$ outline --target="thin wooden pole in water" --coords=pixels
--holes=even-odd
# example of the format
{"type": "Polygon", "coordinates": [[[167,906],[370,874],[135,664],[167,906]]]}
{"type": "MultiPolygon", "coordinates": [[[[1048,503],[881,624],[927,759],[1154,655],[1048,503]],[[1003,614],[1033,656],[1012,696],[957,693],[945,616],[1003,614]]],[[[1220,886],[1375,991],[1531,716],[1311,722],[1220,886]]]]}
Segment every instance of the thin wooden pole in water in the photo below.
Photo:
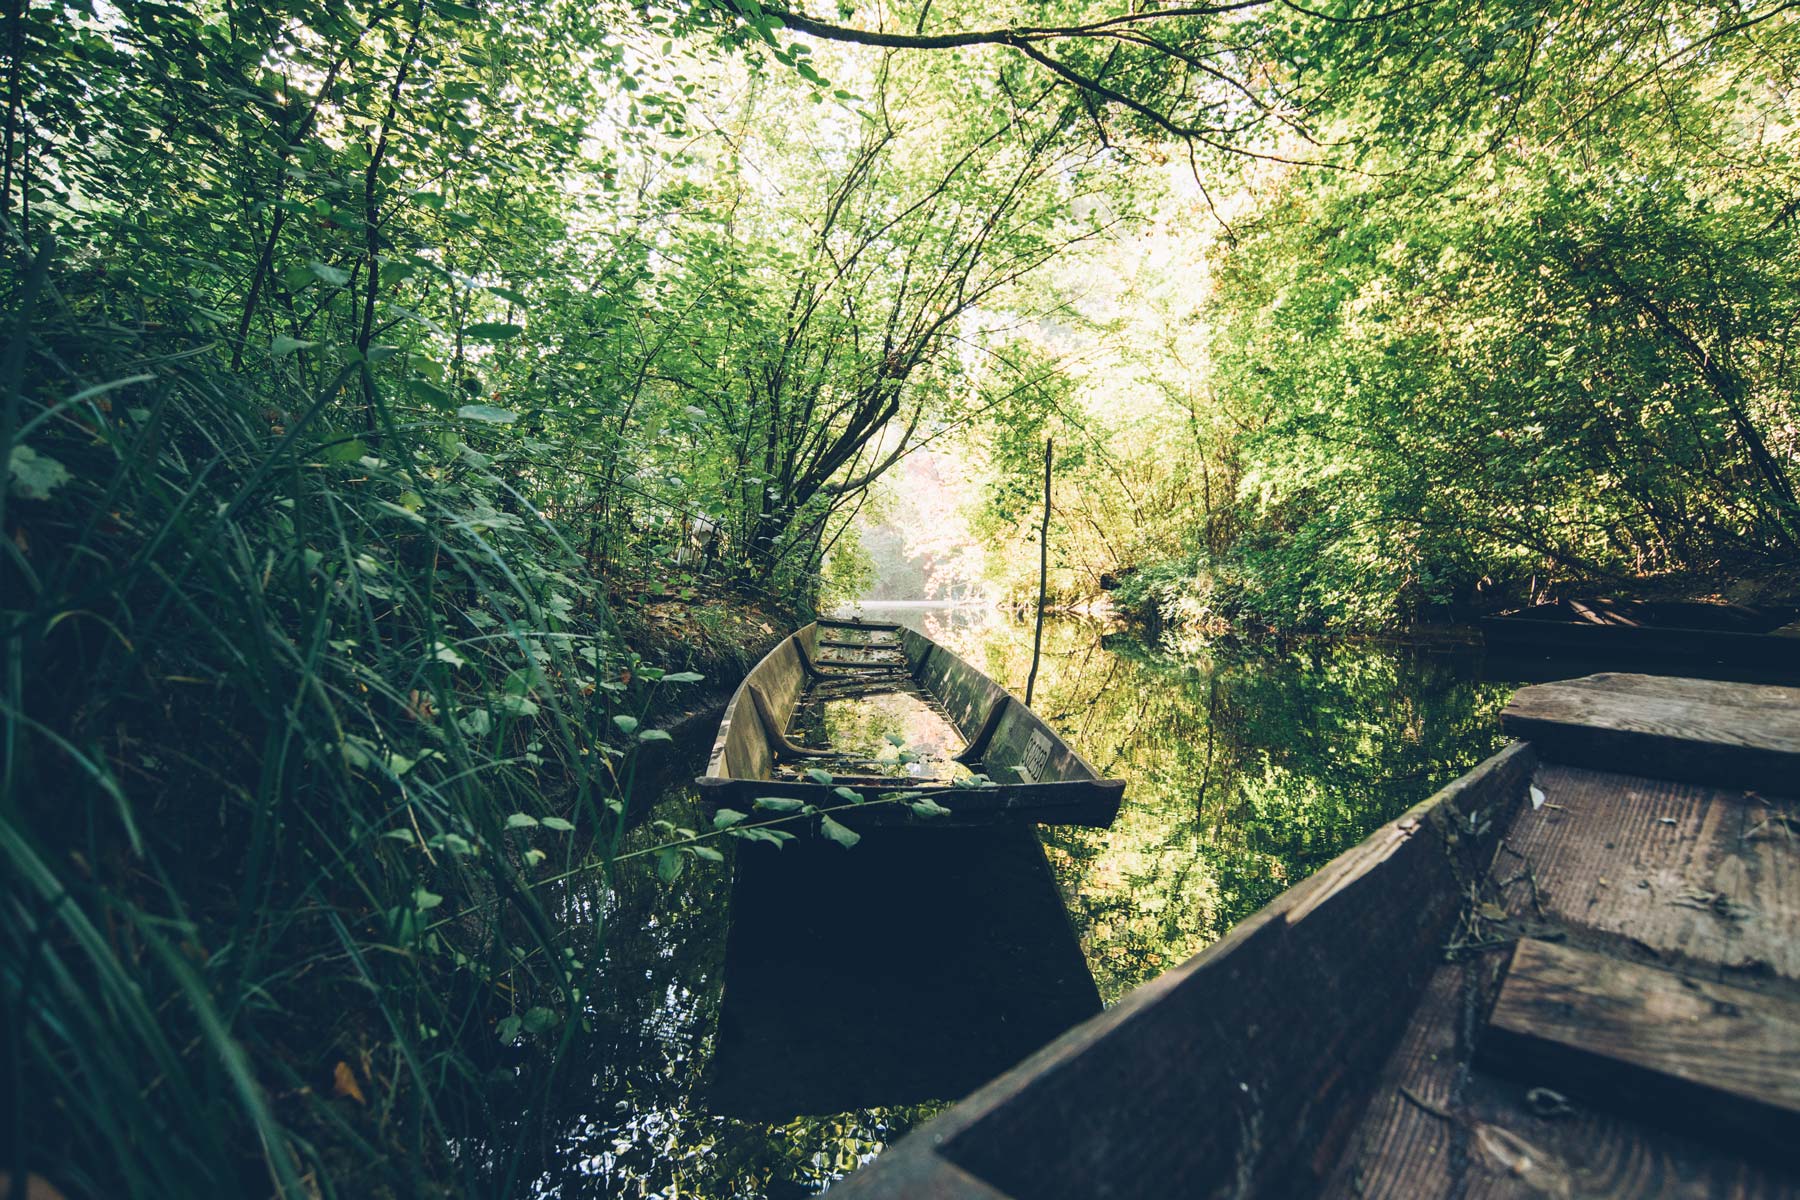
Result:
{"type": "Polygon", "coordinates": [[[1051,476],[1053,456],[1053,439],[1047,438],[1044,459],[1044,505],[1040,539],[1040,574],[1033,648],[1033,656],[1026,686],[1024,700],[1027,707],[1031,705],[1039,664],[1046,598],[1048,553],[1048,535],[1051,516],[1052,487],[1051,476]]]}

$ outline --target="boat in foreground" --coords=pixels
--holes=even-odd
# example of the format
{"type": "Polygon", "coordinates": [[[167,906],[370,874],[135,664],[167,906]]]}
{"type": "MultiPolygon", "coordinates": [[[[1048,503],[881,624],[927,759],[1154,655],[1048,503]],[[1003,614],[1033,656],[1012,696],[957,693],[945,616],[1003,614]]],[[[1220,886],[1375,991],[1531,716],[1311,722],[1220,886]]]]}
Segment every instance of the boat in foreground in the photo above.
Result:
{"type": "Polygon", "coordinates": [[[832,1196],[1068,1200],[1113,1197],[1800,1196],[1800,689],[1637,675],[1599,675],[1520,690],[1502,720],[1520,740],[1294,887],[1199,955],[1029,1057],[832,1189],[832,1196]]]}
{"type": "Polygon", "coordinates": [[[930,820],[938,825],[977,824],[1009,819],[1104,827],[1117,815],[1125,781],[1104,778],[1037,715],[1000,685],[924,634],[892,623],[826,619],[807,625],[779,643],[747,676],[727,706],[705,774],[697,780],[712,801],[748,807],[760,799],[799,800],[833,811],[835,820],[852,825],[930,820]]]}

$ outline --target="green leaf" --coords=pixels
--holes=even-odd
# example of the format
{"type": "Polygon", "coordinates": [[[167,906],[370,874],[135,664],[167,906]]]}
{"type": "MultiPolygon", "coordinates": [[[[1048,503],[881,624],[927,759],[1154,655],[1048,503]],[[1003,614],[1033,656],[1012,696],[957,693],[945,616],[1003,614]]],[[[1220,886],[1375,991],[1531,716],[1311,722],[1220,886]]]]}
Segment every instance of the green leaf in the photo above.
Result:
{"type": "Polygon", "coordinates": [[[840,786],[833,789],[833,794],[850,803],[864,803],[863,795],[850,787],[840,786]]]}
{"type": "Polygon", "coordinates": [[[57,488],[68,482],[72,477],[65,467],[55,459],[37,453],[28,446],[21,444],[13,447],[9,457],[9,479],[12,492],[23,500],[45,500],[57,488]]]}
{"type": "Polygon", "coordinates": [[[547,856],[546,852],[535,848],[525,850],[523,857],[528,866],[537,866],[546,860],[547,856]]]}
{"type": "Polygon", "coordinates": [[[834,820],[828,815],[821,814],[820,832],[834,842],[846,848],[852,847],[860,841],[860,835],[854,831],[834,820]]]}
{"type": "Polygon", "coordinates": [[[926,818],[933,818],[950,815],[951,810],[940,805],[929,797],[925,797],[909,803],[909,807],[915,815],[926,818]]]}
{"type": "Polygon", "coordinates": [[[665,848],[656,851],[656,869],[658,878],[665,883],[673,882],[680,875],[683,865],[683,857],[673,849],[665,848]]]}
{"type": "Polygon", "coordinates": [[[443,904],[443,896],[431,892],[422,887],[415,891],[414,899],[416,908],[422,912],[431,910],[443,904]]]}
{"type": "Polygon", "coordinates": [[[446,390],[427,380],[415,378],[407,382],[407,392],[416,399],[436,408],[449,409],[454,402],[454,397],[446,390]]]}
{"type": "Polygon", "coordinates": [[[478,340],[494,341],[510,339],[517,336],[523,332],[523,327],[516,324],[497,322],[478,322],[466,326],[463,331],[465,336],[478,340]]]}
{"type": "Polygon", "coordinates": [[[645,742],[672,742],[673,738],[667,731],[659,729],[649,729],[639,733],[639,740],[645,742]]]}
{"type": "Polygon", "coordinates": [[[706,676],[693,672],[685,671],[662,676],[662,682],[671,683],[694,683],[703,681],[706,676]]]}
{"type": "Polygon", "coordinates": [[[754,807],[760,809],[778,813],[791,813],[800,811],[804,806],[804,802],[800,799],[776,797],[761,797],[754,800],[754,807]]]}
{"type": "Polygon", "coordinates": [[[274,338],[271,343],[270,350],[271,357],[280,358],[299,350],[315,348],[319,343],[312,341],[296,339],[285,335],[281,335],[274,338]]]}
{"type": "Polygon", "coordinates": [[[748,814],[728,808],[721,808],[716,813],[713,820],[713,829],[724,829],[748,819],[748,814]]]}
{"type": "Polygon", "coordinates": [[[538,1006],[530,1009],[523,1015],[523,1028],[529,1034],[541,1034],[553,1028],[560,1023],[560,1016],[554,1011],[546,1007],[538,1006]]]}
{"type": "Polygon", "coordinates": [[[506,823],[507,828],[512,829],[538,827],[540,823],[536,817],[522,812],[516,812],[508,816],[506,823]]]}
{"type": "Polygon", "coordinates": [[[635,716],[620,714],[612,718],[614,724],[621,731],[627,734],[633,733],[638,729],[640,722],[635,716]]]}
{"type": "Polygon", "coordinates": [[[810,780],[821,785],[830,786],[833,782],[834,778],[831,773],[818,768],[809,768],[805,773],[810,780]]]}
{"type": "Polygon", "coordinates": [[[498,1040],[506,1044],[516,1041],[522,1031],[523,1023],[522,1019],[516,1015],[510,1015],[503,1018],[497,1023],[496,1030],[498,1040]]]}
{"type": "Polygon", "coordinates": [[[384,832],[381,836],[393,840],[404,842],[410,845],[416,843],[418,839],[416,834],[410,829],[396,829],[384,832]]]}
{"type": "Polygon", "coordinates": [[[350,276],[348,272],[328,265],[315,260],[308,263],[308,267],[313,277],[321,282],[333,287],[344,287],[350,282],[350,276]]]}
{"type": "Polygon", "coordinates": [[[568,820],[558,817],[546,817],[541,819],[539,823],[542,828],[559,832],[572,832],[576,827],[568,820]]]}
{"type": "Polygon", "coordinates": [[[518,419],[518,413],[486,403],[463,405],[457,409],[457,415],[462,418],[476,420],[491,424],[510,424],[518,419]]]}
{"type": "Polygon", "coordinates": [[[720,863],[724,862],[724,855],[716,849],[708,846],[696,846],[691,848],[693,854],[697,857],[710,862],[720,863]]]}

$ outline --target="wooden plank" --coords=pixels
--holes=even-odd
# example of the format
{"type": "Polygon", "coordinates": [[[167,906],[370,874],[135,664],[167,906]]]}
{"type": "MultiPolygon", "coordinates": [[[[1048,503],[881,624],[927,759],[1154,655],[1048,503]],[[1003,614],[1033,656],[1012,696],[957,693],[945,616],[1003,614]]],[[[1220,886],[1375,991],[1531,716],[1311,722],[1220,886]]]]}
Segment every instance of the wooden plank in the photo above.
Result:
{"type": "Polygon", "coordinates": [[[1520,1082],[1471,1067],[1471,1022],[1491,1007],[1506,953],[1494,952],[1441,966],[1382,1076],[1364,1122],[1350,1141],[1322,1195],[1330,1200],[1462,1200],[1485,1197],[1704,1197],[1714,1200],[1792,1200],[1800,1191],[1794,1172],[1767,1161],[1749,1161],[1731,1149],[1582,1102],[1540,1109],[1527,1098],[1536,1081],[1520,1082]]]}
{"type": "Polygon", "coordinates": [[[1311,1195],[1330,1171],[1360,1117],[1378,1073],[1442,957],[1445,938],[1463,902],[1465,873],[1485,863],[1523,793],[1534,760],[1529,747],[1514,745],[1396,820],[1240,925],[1200,955],[1131,993],[1114,1008],[1063,1036],[832,1189],[850,1198],[955,1195],[943,1180],[955,1168],[1011,1196],[1041,1199],[1311,1195]]]}
{"type": "Polygon", "coordinates": [[[1520,942],[1481,1041],[1480,1060],[1485,1067],[1551,1087],[1595,1104],[1686,1128],[1704,1127],[1750,1152],[1800,1161],[1800,1001],[1646,967],[1583,950],[1525,938],[1520,942]]]}
{"type": "Polygon", "coordinates": [[[1506,731],[1532,742],[1546,759],[1602,769],[1793,795],[1800,786],[1800,688],[1693,680],[1670,680],[1634,674],[1605,674],[1520,689],[1501,716],[1506,731]]]}
{"type": "Polygon", "coordinates": [[[1557,764],[1541,764],[1532,781],[1544,797],[1543,807],[1523,811],[1508,836],[1504,903],[1516,919],[1550,922],[1590,941],[1633,950],[1646,960],[1747,984],[1770,975],[1800,984],[1800,835],[1791,808],[1740,791],[1600,772],[1557,764]]]}
{"type": "Polygon", "coordinates": [[[1122,780],[1081,780],[975,788],[963,788],[903,780],[887,780],[880,784],[827,784],[769,779],[740,780],[704,776],[696,780],[712,803],[747,809],[759,797],[796,798],[834,811],[834,818],[853,828],[888,824],[979,825],[1009,819],[1105,828],[1116,818],[1126,782],[1122,780]],[[837,786],[848,786],[870,800],[898,791],[931,798],[950,812],[946,815],[930,818],[915,817],[907,807],[894,803],[871,803],[861,807],[843,807],[844,801],[833,793],[837,786]]]}

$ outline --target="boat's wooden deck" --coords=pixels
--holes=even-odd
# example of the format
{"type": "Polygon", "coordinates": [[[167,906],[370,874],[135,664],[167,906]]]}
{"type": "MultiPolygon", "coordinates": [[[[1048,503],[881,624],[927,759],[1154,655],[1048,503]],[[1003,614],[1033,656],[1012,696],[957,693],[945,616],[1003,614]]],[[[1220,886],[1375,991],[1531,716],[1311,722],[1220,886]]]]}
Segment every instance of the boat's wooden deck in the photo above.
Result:
{"type": "Polygon", "coordinates": [[[1800,1134],[1800,834],[1794,806],[1756,794],[1541,762],[1532,777],[1543,804],[1524,807],[1501,847],[1492,873],[1498,896],[1470,909],[1454,943],[1473,948],[1493,939],[1504,947],[1460,956],[1438,968],[1330,1182],[1329,1195],[1349,1197],[1530,1196],[1793,1196],[1800,1182],[1792,1171],[1800,1134]]]}
{"type": "Polygon", "coordinates": [[[920,686],[911,673],[898,631],[846,625],[827,628],[817,640],[818,655],[811,661],[823,673],[810,678],[798,701],[787,733],[793,741],[813,752],[809,757],[779,760],[772,768],[773,779],[792,782],[807,779],[810,771],[823,770],[841,783],[946,783],[972,772],[953,758],[968,745],[939,698],[920,686]],[[868,735],[883,725],[902,727],[907,735],[899,746],[879,746],[880,737],[856,736],[858,723],[868,735]]]}

